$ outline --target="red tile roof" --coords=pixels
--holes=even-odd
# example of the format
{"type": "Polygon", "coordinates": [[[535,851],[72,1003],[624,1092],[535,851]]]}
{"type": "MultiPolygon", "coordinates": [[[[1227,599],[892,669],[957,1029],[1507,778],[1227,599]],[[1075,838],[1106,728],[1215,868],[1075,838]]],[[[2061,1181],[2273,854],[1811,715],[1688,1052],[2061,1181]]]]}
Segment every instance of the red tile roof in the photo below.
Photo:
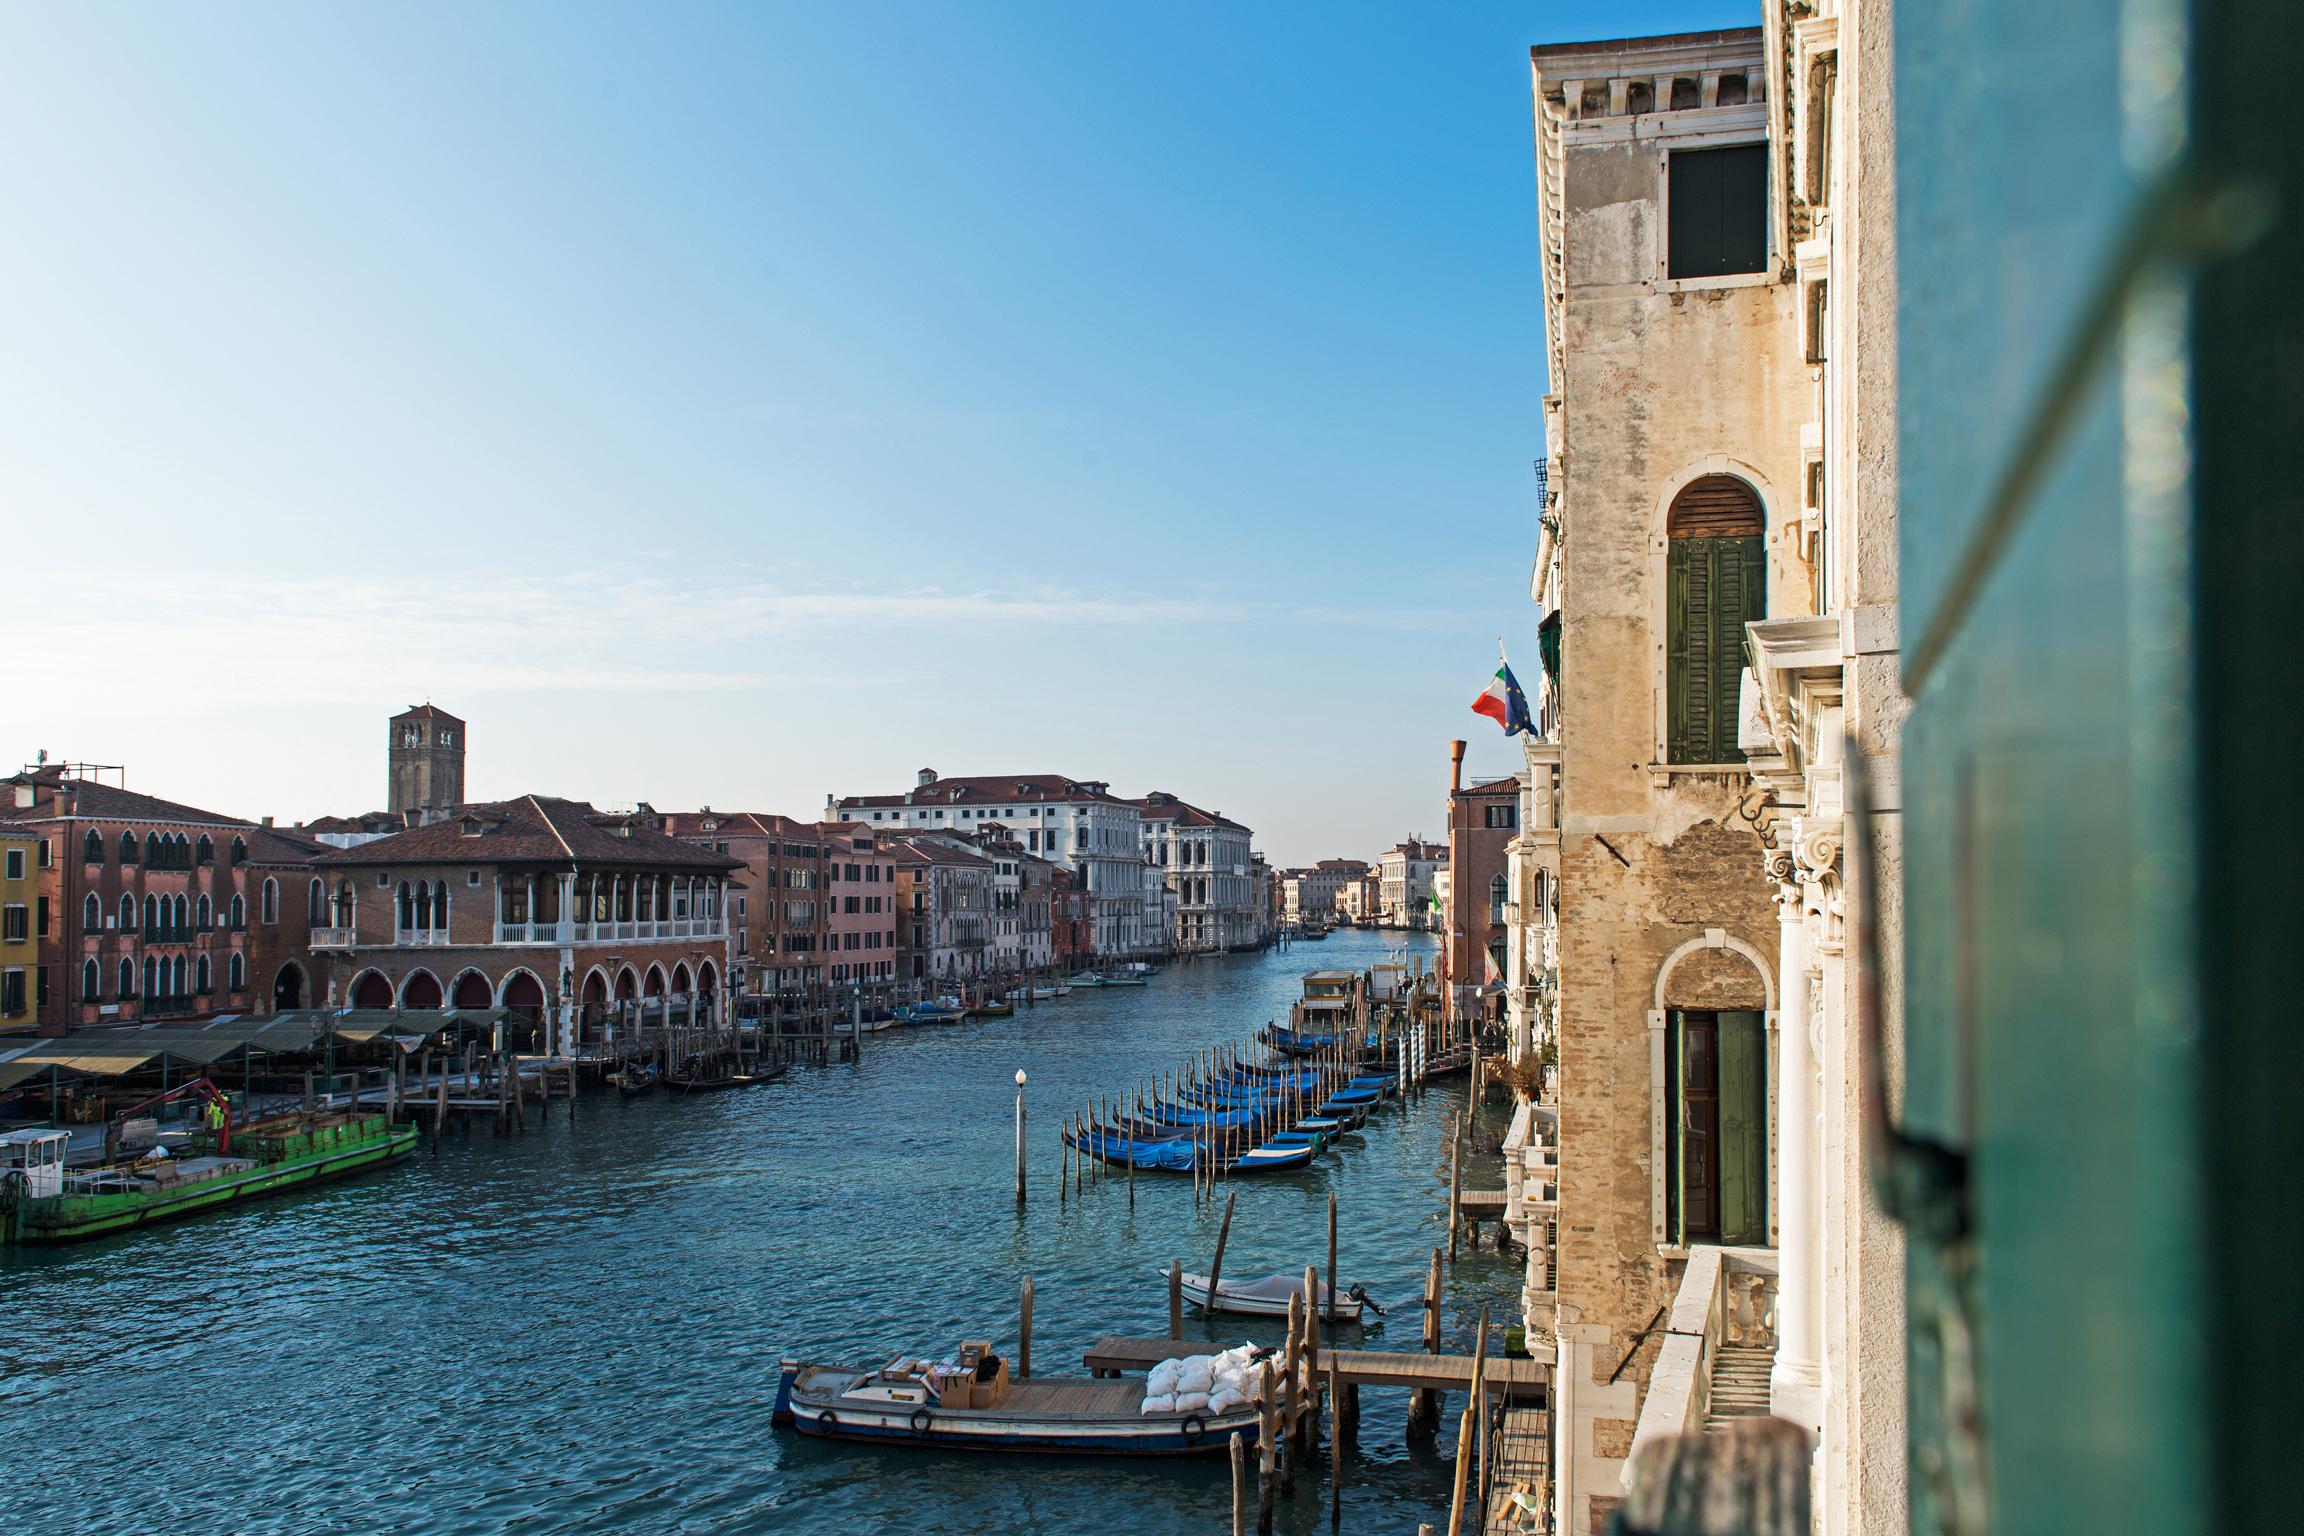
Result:
{"type": "Polygon", "coordinates": [[[401,714],[393,717],[393,721],[412,719],[442,719],[459,725],[467,723],[427,702],[417,706],[412,706],[401,714]]]}
{"type": "Polygon", "coordinates": [[[316,857],[314,863],[335,866],[447,863],[534,862],[561,865],[635,865],[721,871],[738,867],[741,861],[648,828],[638,816],[604,813],[584,802],[532,795],[512,800],[459,807],[444,819],[345,849],[333,849],[316,857]]]}
{"type": "Polygon", "coordinates": [[[840,808],[884,808],[911,805],[949,806],[965,803],[1014,801],[1020,803],[1063,802],[1093,802],[1133,804],[1109,793],[1108,782],[1072,779],[1062,775],[1038,774],[1034,775],[998,775],[940,778],[900,794],[845,796],[838,801],[840,808]]]}
{"type": "Polygon", "coordinates": [[[32,783],[42,792],[40,802],[31,807],[15,808],[12,796],[0,811],[0,818],[25,822],[66,820],[131,821],[242,827],[254,825],[244,819],[146,795],[93,779],[68,778],[54,768],[19,773],[5,781],[11,785],[32,783]],[[58,795],[69,796],[73,802],[72,816],[65,817],[58,795]]]}
{"type": "Polygon", "coordinates": [[[1149,821],[1174,821],[1183,826],[1224,828],[1246,833],[1248,828],[1221,815],[1193,805],[1165,792],[1156,792],[1151,796],[1129,802],[1138,807],[1142,818],[1149,821]]]}

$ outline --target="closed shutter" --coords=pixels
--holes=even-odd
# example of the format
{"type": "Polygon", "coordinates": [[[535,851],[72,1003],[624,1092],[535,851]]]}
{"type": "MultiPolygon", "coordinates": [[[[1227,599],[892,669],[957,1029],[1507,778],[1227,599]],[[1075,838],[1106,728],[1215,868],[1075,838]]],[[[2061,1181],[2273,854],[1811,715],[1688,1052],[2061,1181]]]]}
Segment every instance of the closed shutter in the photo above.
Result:
{"type": "Polygon", "coordinates": [[[1709,694],[1710,762],[1741,762],[1745,756],[1738,746],[1736,726],[1740,707],[1740,685],[1745,653],[1745,624],[1765,618],[1765,558],[1762,539],[1756,535],[1700,541],[1712,547],[1715,565],[1715,596],[1714,665],[1709,694]]]}
{"type": "Polygon", "coordinates": [[[1766,1055],[1763,1016],[1758,1011],[1723,1011],[1718,1014],[1719,1216],[1720,1241],[1730,1244],[1760,1244],[1766,1242],[1766,1055]]]}
{"type": "Polygon", "coordinates": [[[1667,272],[1671,278],[1699,278],[1761,272],[1766,269],[1767,221],[1767,149],[1763,143],[1716,149],[1673,152],[1669,161],[1669,184],[1667,272]]]}
{"type": "Polygon", "coordinates": [[[1678,763],[1723,763],[1743,761],[1735,731],[1744,654],[1744,625],[1765,617],[1765,555],[1761,536],[1674,537],[1667,548],[1667,761],[1678,763]]]}

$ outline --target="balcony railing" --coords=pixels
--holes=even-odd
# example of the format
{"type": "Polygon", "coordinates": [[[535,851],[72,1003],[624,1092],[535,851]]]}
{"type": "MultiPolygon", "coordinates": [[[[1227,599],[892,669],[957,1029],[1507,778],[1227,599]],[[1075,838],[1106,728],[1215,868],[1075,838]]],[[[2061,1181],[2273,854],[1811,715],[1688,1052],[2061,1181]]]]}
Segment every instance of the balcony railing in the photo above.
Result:
{"type": "Polygon", "coordinates": [[[316,927],[310,931],[310,945],[315,950],[347,950],[356,946],[356,930],[350,927],[316,927]]]}
{"type": "Polygon", "coordinates": [[[404,929],[395,931],[395,945],[421,947],[444,947],[450,942],[447,929],[404,929]]]}
{"type": "MultiPolygon", "coordinates": [[[[1660,1437],[1704,1431],[1717,1419],[1766,1411],[1764,1374],[1759,1376],[1758,1402],[1715,1400],[1716,1371],[1727,1357],[1745,1374],[1760,1372],[1766,1353],[1775,1347],[1774,1314],[1778,1259],[1774,1250],[1697,1245],[1690,1252],[1633,1438],[1633,1453],[1660,1437]]],[[[1753,1384],[1732,1373],[1740,1396],[1753,1396],[1753,1384]]]]}

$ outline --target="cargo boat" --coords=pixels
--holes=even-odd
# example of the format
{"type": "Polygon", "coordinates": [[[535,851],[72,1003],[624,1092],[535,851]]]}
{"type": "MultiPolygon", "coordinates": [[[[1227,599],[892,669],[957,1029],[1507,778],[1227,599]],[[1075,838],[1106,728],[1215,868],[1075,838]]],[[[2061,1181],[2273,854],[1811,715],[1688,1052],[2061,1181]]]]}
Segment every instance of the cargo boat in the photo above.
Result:
{"type": "Polygon", "coordinates": [[[0,1132],[0,1244],[62,1243],[105,1236],[302,1186],[335,1180],[395,1161],[413,1151],[419,1138],[414,1125],[392,1125],[384,1114],[328,1112],[293,1114],[231,1128],[225,1137],[202,1131],[190,1138],[190,1156],[153,1158],[68,1171],[64,1163],[69,1133],[55,1128],[0,1132]]]}

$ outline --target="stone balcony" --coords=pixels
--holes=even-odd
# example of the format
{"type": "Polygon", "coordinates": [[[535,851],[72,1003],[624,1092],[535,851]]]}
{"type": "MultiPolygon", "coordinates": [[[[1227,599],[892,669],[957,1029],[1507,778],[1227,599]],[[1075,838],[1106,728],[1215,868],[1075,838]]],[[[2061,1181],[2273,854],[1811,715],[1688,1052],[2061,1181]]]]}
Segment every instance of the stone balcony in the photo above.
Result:
{"type": "MultiPolygon", "coordinates": [[[[1775,1250],[1699,1245],[1691,1249],[1641,1409],[1632,1445],[1633,1461],[1648,1444],[1668,1436],[1718,1432],[1738,1420],[1766,1417],[1769,1412],[1769,1378],[1776,1341],[1774,1309],[1779,1261],[1775,1250]]],[[[1632,1460],[1626,1461],[1628,1484],[1632,1460]]]]}
{"type": "Polygon", "coordinates": [[[1505,1187],[1504,1221],[1527,1255],[1522,1297],[1523,1320],[1532,1340],[1552,1336],[1557,1292],[1558,1181],[1560,1173],[1556,1110],[1552,1105],[1520,1103],[1503,1143],[1505,1187]]]}

